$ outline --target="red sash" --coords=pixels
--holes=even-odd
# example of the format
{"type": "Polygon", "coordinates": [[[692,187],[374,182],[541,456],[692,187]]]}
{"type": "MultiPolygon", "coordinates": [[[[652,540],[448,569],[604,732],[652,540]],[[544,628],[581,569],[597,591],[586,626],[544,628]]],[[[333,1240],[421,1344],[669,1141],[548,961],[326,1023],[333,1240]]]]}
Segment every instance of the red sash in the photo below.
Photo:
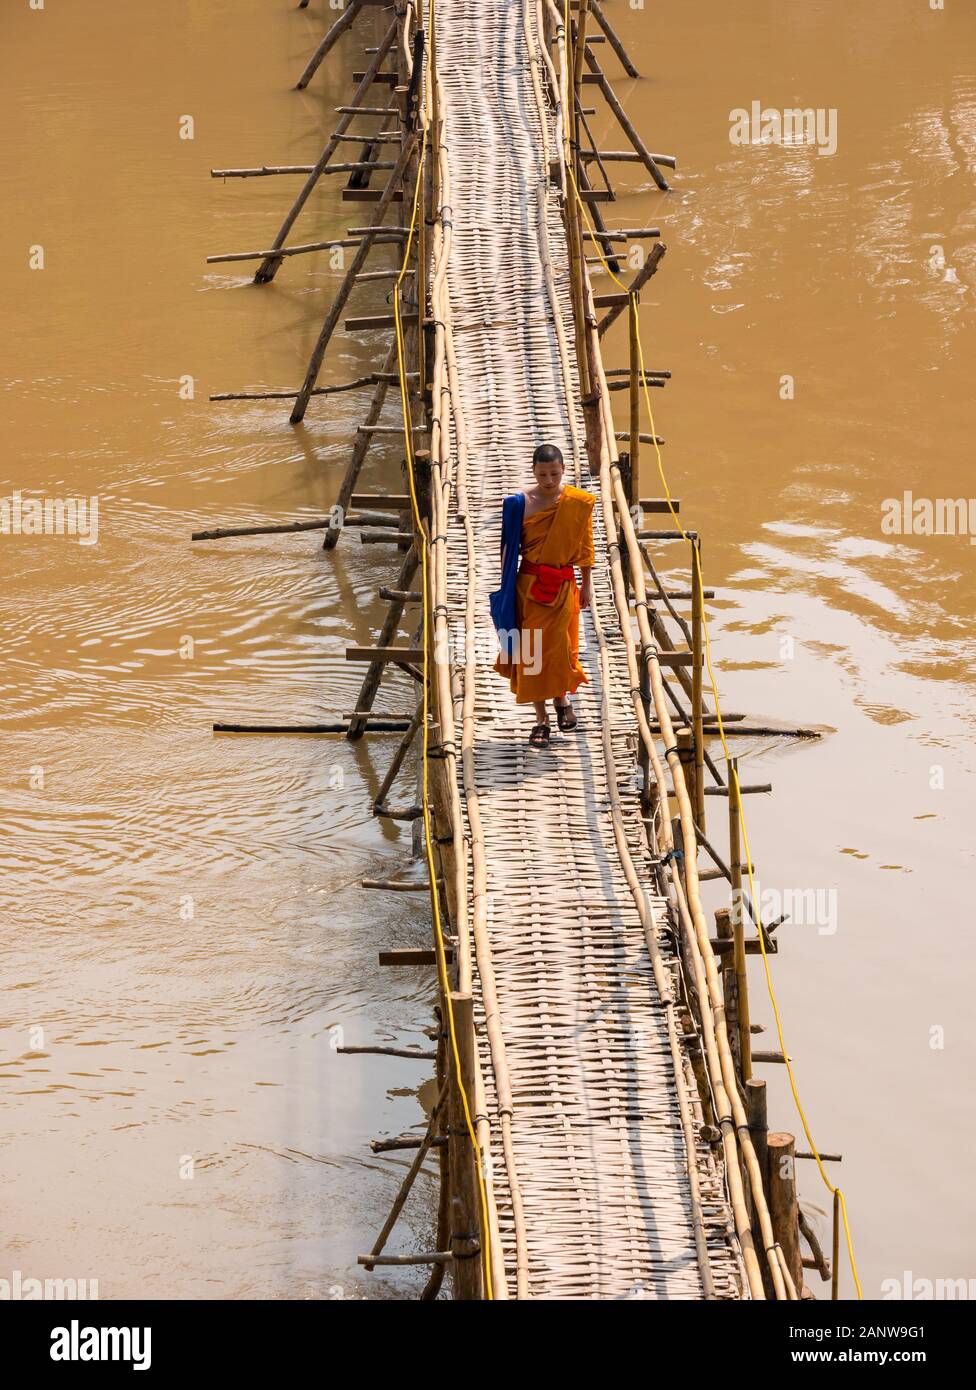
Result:
{"type": "Polygon", "coordinates": [[[550,606],[554,604],[563,583],[575,581],[575,571],[572,565],[557,567],[544,564],[535,563],[523,558],[520,567],[520,572],[535,576],[535,580],[529,591],[529,597],[541,604],[550,606]]]}

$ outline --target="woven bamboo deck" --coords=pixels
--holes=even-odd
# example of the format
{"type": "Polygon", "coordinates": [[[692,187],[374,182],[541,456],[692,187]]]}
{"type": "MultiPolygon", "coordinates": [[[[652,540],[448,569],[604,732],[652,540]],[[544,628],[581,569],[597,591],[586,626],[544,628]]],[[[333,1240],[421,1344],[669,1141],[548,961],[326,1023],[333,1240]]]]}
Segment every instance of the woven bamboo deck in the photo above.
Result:
{"type": "MultiPolygon", "coordinates": [[[[539,19],[533,0],[438,0],[437,40],[454,224],[447,283],[467,445],[467,505],[478,561],[473,573],[463,521],[452,498],[447,537],[450,632],[462,639],[469,584],[475,586],[476,674],[475,784],[487,873],[486,922],[512,1105],[510,1159],[502,1153],[496,1065],[484,1028],[483,958],[474,974],[479,1057],[492,1140],[491,1176],[509,1294],[516,1294],[516,1214],[524,1217],[524,1290],[532,1297],[702,1299],[706,1294],[695,1244],[686,1150],[672,1048],[648,947],[613,832],[601,720],[608,716],[629,849],[649,888],[653,881],[641,819],[628,670],[607,570],[606,536],[596,508],[593,601],[608,651],[606,690],[596,652],[594,614],[584,614],[581,658],[591,680],[576,695],[579,728],[536,753],[525,743],[533,718],[491,668],[496,653],[487,595],[497,586],[501,499],[527,484],[533,447],[557,443],[570,463],[567,479],[598,493],[586,468],[582,410],[571,419],[544,258],[550,257],[565,342],[574,343],[568,265],[555,189],[538,220],[540,190],[548,185],[543,151],[556,140],[549,111],[544,132],[529,60],[539,19]]],[[[747,1297],[721,1171],[708,1144],[698,1142],[692,1161],[698,1173],[711,1279],[718,1298],[747,1297]]],[[[669,989],[675,986],[677,964],[661,898],[649,897],[669,989]]],[[[684,1080],[700,1120],[691,1066],[682,1052],[684,1080]]],[[[579,397],[575,361],[570,351],[574,403],[579,397]]],[[[465,798],[467,829],[472,811],[470,787],[465,798]]]]}

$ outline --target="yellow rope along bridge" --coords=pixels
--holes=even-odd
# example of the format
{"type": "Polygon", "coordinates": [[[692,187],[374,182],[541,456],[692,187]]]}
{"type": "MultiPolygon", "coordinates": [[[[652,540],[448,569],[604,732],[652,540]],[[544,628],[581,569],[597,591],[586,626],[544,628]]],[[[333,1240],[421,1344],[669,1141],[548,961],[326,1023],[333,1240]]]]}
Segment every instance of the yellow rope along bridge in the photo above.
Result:
{"type": "MultiPolygon", "coordinates": [[[[217,399],[290,399],[295,422],[320,395],[368,389],[371,398],[333,514],[319,521],[198,532],[195,539],[321,528],[327,550],[358,529],[364,543],[399,548],[399,572],[380,590],[391,606],[375,645],[346,651],[368,667],[355,709],[334,723],[220,727],[235,731],[401,734],[373,811],[414,824],[414,849],[427,861],[434,949],[382,953],[381,963],[437,967],[436,1102],[406,1175],[389,1216],[362,1265],[428,1265],[424,1297],[435,1297],[449,1268],[457,1298],[795,1299],[805,1295],[804,1270],[815,1268],[837,1297],[841,1227],[857,1282],[846,1212],[799,1108],[804,1131],[835,1205],[831,1260],[797,1204],[793,1136],[768,1132],[764,1083],[754,1076],[745,954],[762,954],[779,1038],[797,1106],[800,1102],[772,991],[769,958],[778,948],[751,900],[752,869],[742,807],[742,788],[729,744],[743,715],[721,715],[714,686],[698,533],[684,528],[665,478],[647,390],[668,376],[644,365],[638,294],[665,254],[656,229],[609,229],[599,209],[610,180],[588,123],[590,93],[604,101],[633,150],[627,154],[664,190],[671,157],[651,153],[629,121],[587,37],[603,37],[632,76],[632,64],[601,5],[587,0],[441,0],[403,4],[392,17],[366,0],[351,0],[309,59],[300,87],[357,21],[369,59],[316,164],[213,172],[223,176],[303,175],[303,186],[268,249],[211,257],[213,261],[256,260],[261,284],[298,256],[337,245],[355,248],[298,388],[225,394],[217,399]],[[539,750],[528,747],[526,714],[498,673],[488,594],[498,586],[502,499],[525,486],[533,450],[543,442],[561,448],[569,481],[595,494],[592,602],[581,623],[581,659],[589,680],[575,693],[578,727],[539,750]],[[352,382],[319,381],[327,349],[352,292],[386,280],[389,312],[345,319],[347,329],[392,334],[382,367],[352,382]],[[419,1171],[436,1154],[442,1183],[434,1250],[394,1254],[385,1248],[419,1171]],[[307,243],[288,237],[324,173],[348,173],[342,200],[370,208],[345,237],[307,243]],[[398,496],[357,491],[371,443],[394,429],[381,423],[386,402],[401,409],[405,491],[398,496]],[[419,695],[412,717],[382,716],[372,703],[388,671],[403,671],[419,695]],[[669,590],[656,571],[650,540],[690,545],[688,591],[669,590]],[[608,372],[600,350],[604,329],[622,312],[628,316],[630,367],[608,372]],[[734,907],[707,921],[700,890],[704,877],[726,879],[734,907]],[[640,496],[640,444],[653,444],[665,498],[640,496]],[[706,792],[729,821],[727,863],[705,823],[706,792]],[[419,748],[416,802],[398,806],[391,795],[419,748]],[[610,403],[614,389],[629,391],[630,432],[617,436],[610,403]],[[620,246],[655,241],[627,286],[620,246]],[[398,268],[366,270],[371,251],[393,246],[398,268]],[[672,530],[643,531],[645,511],[663,513],[672,530]],[[724,774],[707,752],[716,733],[725,754],[724,774]],[[590,273],[608,271],[596,293],[590,273]]],[[[397,891],[409,883],[371,879],[366,886],[397,891]]]]}

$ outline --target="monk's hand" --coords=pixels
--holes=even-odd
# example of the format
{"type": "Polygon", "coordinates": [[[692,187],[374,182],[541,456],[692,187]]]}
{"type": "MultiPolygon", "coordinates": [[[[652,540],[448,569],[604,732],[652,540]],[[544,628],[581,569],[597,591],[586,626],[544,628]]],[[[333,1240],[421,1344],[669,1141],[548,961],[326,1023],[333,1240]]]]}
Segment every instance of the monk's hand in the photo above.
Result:
{"type": "Polygon", "coordinates": [[[585,609],[589,607],[591,603],[591,583],[588,575],[582,579],[579,594],[580,605],[581,609],[585,609]]]}

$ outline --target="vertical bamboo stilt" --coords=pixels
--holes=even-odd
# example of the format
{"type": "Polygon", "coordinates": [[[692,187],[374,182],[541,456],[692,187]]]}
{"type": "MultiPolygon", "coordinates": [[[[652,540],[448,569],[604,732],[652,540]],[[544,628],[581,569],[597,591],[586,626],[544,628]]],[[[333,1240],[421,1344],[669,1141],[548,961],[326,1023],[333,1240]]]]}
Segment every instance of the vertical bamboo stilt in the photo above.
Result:
{"type": "Polygon", "coordinates": [[[731,759],[729,766],[729,866],[731,877],[732,910],[731,915],[734,934],[734,954],[738,996],[742,1078],[744,1083],[752,1078],[751,1036],[751,1016],[749,1002],[744,933],[744,908],[742,896],[742,871],[738,801],[736,791],[738,784],[738,759],[731,759]]]}
{"type": "Polygon", "coordinates": [[[631,297],[629,303],[629,363],[630,373],[629,394],[630,416],[629,426],[630,432],[629,451],[632,488],[632,499],[637,502],[642,495],[640,468],[640,397],[641,385],[638,343],[638,306],[636,297],[631,297]]]}
{"type": "Polygon", "coordinates": [[[802,1256],[798,1217],[799,1213],[795,1177],[795,1143],[793,1134],[773,1133],[768,1136],[769,1205],[774,1237],[781,1248],[798,1296],[803,1288],[802,1256]]]}
{"type": "MultiPolygon", "coordinates": [[[[721,973],[725,1005],[726,1023],[735,1063],[741,1076],[741,1028],[739,1016],[734,952],[726,951],[721,957],[721,973]]],[[[716,935],[719,940],[734,943],[734,931],[731,920],[731,915],[729,909],[719,909],[715,911],[716,935]]]]}
{"type": "Polygon", "coordinates": [[[450,1247],[454,1257],[454,1277],[455,1297],[461,1301],[482,1298],[480,1223],[476,1165],[477,1157],[471,1144],[461,1093],[462,1087],[472,1113],[474,1108],[475,1082],[473,1001],[470,993],[452,992],[451,996],[460,1072],[453,1058],[449,1058],[451,1065],[449,1161],[451,1180],[450,1226],[450,1247]]]}
{"type": "MultiPolygon", "coordinates": [[[[630,457],[626,452],[622,452],[618,459],[618,466],[627,500],[628,508],[632,513],[636,495],[633,487],[630,457]]],[[[630,572],[629,556],[621,556],[621,564],[623,572],[625,589],[629,595],[632,590],[632,578],[630,572]]]]}
{"type": "Polygon", "coordinates": [[[768,1181],[767,1143],[768,1137],[767,1100],[766,1081],[760,1078],[751,1078],[744,1083],[744,1090],[746,1098],[748,1125],[763,1178],[764,1184],[768,1181]]]}
{"type": "Polygon", "coordinates": [[[676,731],[676,741],[689,797],[693,806],[697,804],[697,769],[695,763],[695,747],[693,731],[687,728],[682,728],[676,731]]]}
{"type": "MultiPolygon", "coordinates": [[[[418,860],[425,857],[426,834],[425,818],[421,816],[411,822],[411,848],[413,857],[418,860]]],[[[416,805],[423,807],[427,791],[427,778],[425,774],[425,761],[422,748],[421,753],[417,760],[416,775],[416,805]]],[[[417,705],[412,721],[422,725],[425,704],[423,688],[418,686],[417,705]]],[[[415,633],[415,645],[420,646],[426,641],[425,623],[422,617],[415,633]]]]}
{"type": "MultiPolygon", "coordinates": [[[[639,764],[642,776],[641,806],[643,815],[647,817],[653,816],[659,802],[661,793],[659,787],[651,781],[651,764],[649,755],[642,739],[639,748],[639,764]]],[[[640,655],[640,697],[647,719],[651,719],[652,697],[650,679],[647,667],[647,652],[642,647],[640,655]]]]}
{"type": "MultiPolygon", "coordinates": [[[[585,402],[590,396],[590,368],[585,326],[585,309],[584,272],[582,222],[577,201],[572,195],[567,201],[566,220],[570,259],[571,290],[573,299],[577,362],[582,396],[585,402]]],[[[579,157],[580,137],[579,123],[580,91],[585,45],[581,38],[585,29],[587,0],[581,0],[581,11],[575,31],[576,39],[572,54],[571,89],[567,94],[569,109],[564,112],[567,132],[571,132],[569,155],[573,176],[579,181],[580,161],[579,157]]],[[[566,35],[567,46],[573,44],[573,32],[566,35]]]]}
{"type": "Polygon", "coordinates": [[[692,652],[693,656],[691,709],[694,744],[695,776],[695,796],[694,801],[697,823],[702,832],[706,830],[704,759],[703,702],[703,591],[701,565],[700,541],[696,540],[692,543],[692,652]]]}
{"type": "MultiPolygon", "coordinates": [[[[768,1207],[769,1197],[768,1131],[767,1090],[765,1080],[754,1078],[745,1082],[743,1088],[745,1099],[748,1126],[760,1172],[763,1193],[768,1207]]],[[[752,1230],[757,1243],[761,1244],[762,1234],[757,1213],[755,1196],[749,1187],[747,1194],[752,1230]]],[[[762,1275],[767,1297],[775,1297],[768,1269],[764,1263],[762,1275]]]]}
{"type": "MultiPolygon", "coordinates": [[[[448,1149],[446,1144],[438,1146],[439,1191],[435,1246],[438,1251],[448,1249],[449,1231],[449,1182],[448,1149]]],[[[443,1013],[441,1006],[437,1004],[435,1011],[438,1027],[437,1054],[435,1073],[439,1095],[446,1082],[447,1072],[447,1054],[443,1013]]],[[[441,1287],[445,1267],[443,1263],[433,1264],[426,1284],[420,1296],[422,1301],[431,1301],[436,1299],[441,1287]]],[[[448,1105],[442,1105],[438,1113],[437,1138],[446,1138],[448,1123],[448,1105]]]]}

